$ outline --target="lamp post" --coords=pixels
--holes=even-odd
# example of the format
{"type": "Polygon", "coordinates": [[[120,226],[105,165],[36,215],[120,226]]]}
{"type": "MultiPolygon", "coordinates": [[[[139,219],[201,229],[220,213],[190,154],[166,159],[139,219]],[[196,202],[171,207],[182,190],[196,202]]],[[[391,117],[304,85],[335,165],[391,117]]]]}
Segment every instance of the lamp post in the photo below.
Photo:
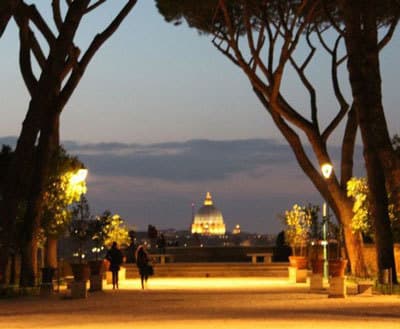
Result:
{"type": "MultiPolygon", "coordinates": [[[[328,278],[328,252],[327,247],[328,243],[327,238],[327,226],[329,218],[329,213],[326,201],[324,201],[323,206],[323,214],[322,212],[323,218],[323,239],[322,243],[323,247],[323,257],[324,263],[323,274],[324,278],[328,278]]],[[[326,180],[329,179],[332,173],[333,167],[330,163],[324,163],[321,167],[321,169],[323,176],[326,180]]]]}

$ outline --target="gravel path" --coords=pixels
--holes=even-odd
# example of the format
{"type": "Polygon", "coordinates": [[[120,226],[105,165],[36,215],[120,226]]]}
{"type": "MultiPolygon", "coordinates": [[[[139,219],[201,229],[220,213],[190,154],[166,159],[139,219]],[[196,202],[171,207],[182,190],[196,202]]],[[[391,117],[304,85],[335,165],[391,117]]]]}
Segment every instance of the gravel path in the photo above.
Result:
{"type": "Polygon", "coordinates": [[[303,284],[291,285],[282,280],[269,280],[258,278],[235,278],[215,279],[211,278],[191,279],[152,279],[147,290],[140,290],[138,281],[128,280],[122,283],[120,289],[114,291],[107,288],[102,292],[92,293],[85,299],[69,299],[58,295],[47,298],[34,297],[0,300],[0,328],[14,329],[19,328],[45,329],[50,328],[68,329],[73,328],[87,329],[97,328],[106,329],[111,328],[115,329],[136,328],[142,329],[197,328],[207,329],[216,328],[280,328],[305,328],[366,329],[371,328],[400,329],[400,296],[376,295],[371,297],[351,296],[344,299],[328,299],[326,293],[309,293],[307,285],[303,284]]]}

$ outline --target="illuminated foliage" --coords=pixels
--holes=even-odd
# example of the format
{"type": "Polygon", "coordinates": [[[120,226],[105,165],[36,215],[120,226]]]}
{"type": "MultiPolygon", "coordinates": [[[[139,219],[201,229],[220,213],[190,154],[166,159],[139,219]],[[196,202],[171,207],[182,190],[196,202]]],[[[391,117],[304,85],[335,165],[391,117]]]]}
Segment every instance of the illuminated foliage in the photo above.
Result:
{"type": "Polygon", "coordinates": [[[129,245],[130,243],[129,231],[128,227],[124,224],[124,220],[117,214],[112,215],[110,211],[106,210],[102,216],[106,222],[104,229],[105,236],[104,243],[105,246],[110,247],[115,240],[119,246],[129,245]]]}
{"type": "MultiPolygon", "coordinates": [[[[352,177],[347,183],[347,195],[353,198],[354,201],[353,210],[354,215],[352,221],[352,227],[353,231],[360,231],[366,234],[370,234],[373,226],[372,219],[370,211],[368,182],[366,178],[362,178],[352,177]]],[[[388,211],[389,209],[389,217],[392,223],[396,221],[393,204],[389,204],[388,211]]]]}
{"type": "Polygon", "coordinates": [[[69,206],[80,200],[81,195],[85,194],[87,189],[85,179],[77,176],[83,165],[76,157],[70,157],[62,147],[59,152],[53,160],[52,172],[49,178],[46,191],[44,195],[44,207],[42,219],[42,226],[47,236],[52,236],[57,237],[64,233],[71,221],[72,210],[69,206]]]}
{"type": "Polygon", "coordinates": [[[309,215],[311,214],[307,209],[307,207],[303,207],[295,204],[291,210],[285,211],[284,220],[285,226],[285,239],[292,249],[295,255],[299,248],[301,256],[307,244],[310,237],[312,223],[313,221],[313,216],[309,215]]]}

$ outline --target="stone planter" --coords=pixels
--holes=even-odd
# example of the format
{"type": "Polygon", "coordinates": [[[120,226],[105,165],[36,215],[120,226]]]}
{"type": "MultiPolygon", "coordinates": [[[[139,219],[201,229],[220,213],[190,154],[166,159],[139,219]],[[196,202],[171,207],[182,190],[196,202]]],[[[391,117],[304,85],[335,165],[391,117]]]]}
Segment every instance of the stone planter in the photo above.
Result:
{"type": "Polygon", "coordinates": [[[74,277],[74,281],[71,284],[71,298],[86,298],[87,296],[87,281],[89,280],[90,274],[90,269],[89,264],[85,263],[73,263],[69,265],[71,265],[71,269],[74,277]]]}
{"type": "Polygon", "coordinates": [[[69,265],[71,265],[71,269],[74,277],[74,280],[77,282],[86,282],[88,279],[89,281],[90,273],[90,268],[88,264],[86,263],[73,263],[69,265]]]}
{"type": "Polygon", "coordinates": [[[291,256],[290,255],[289,260],[290,265],[288,269],[289,273],[289,281],[295,283],[299,283],[306,282],[307,278],[307,273],[308,261],[307,257],[303,256],[291,256]]]}
{"type": "Polygon", "coordinates": [[[312,272],[310,276],[310,290],[313,291],[318,291],[324,289],[323,277],[324,271],[324,260],[322,259],[312,259],[310,263],[312,272]]]}

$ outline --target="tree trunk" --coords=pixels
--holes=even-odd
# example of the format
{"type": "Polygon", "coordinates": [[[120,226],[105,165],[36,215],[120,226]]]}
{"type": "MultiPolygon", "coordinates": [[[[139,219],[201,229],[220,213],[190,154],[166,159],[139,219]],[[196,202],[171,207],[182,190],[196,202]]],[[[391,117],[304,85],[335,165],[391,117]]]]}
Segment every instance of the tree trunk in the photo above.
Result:
{"type": "Polygon", "coordinates": [[[33,287],[36,285],[37,265],[37,240],[36,236],[30,235],[32,236],[26,236],[30,239],[24,242],[21,249],[21,261],[20,282],[20,287],[33,287]]]}
{"type": "Polygon", "coordinates": [[[395,168],[389,157],[388,145],[391,147],[384,115],[381,97],[381,84],[379,62],[379,55],[376,20],[374,16],[374,9],[369,2],[346,1],[342,4],[345,17],[346,33],[345,40],[348,57],[348,68],[353,97],[364,146],[364,155],[367,173],[370,196],[371,213],[374,220],[375,238],[379,279],[382,283],[382,270],[392,268],[393,278],[397,283],[393,247],[393,241],[388,212],[388,201],[385,181],[393,184],[396,180],[391,171],[395,168]]]}
{"type": "Polygon", "coordinates": [[[28,249],[37,250],[37,237],[39,233],[41,222],[41,217],[43,202],[43,196],[45,191],[46,181],[46,177],[48,177],[50,162],[51,157],[57,149],[59,145],[55,145],[56,138],[53,137],[58,135],[58,122],[59,118],[57,110],[48,113],[47,117],[43,121],[40,133],[39,143],[37,147],[37,155],[35,161],[35,169],[32,178],[31,190],[29,194],[27,210],[24,219],[23,245],[22,248],[25,251],[24,256],[24,261],[21,265],[25,267],[23,271],[21,270],[21,286],[34,284],[37,273],[37,252],[28,253],[28,249]],[[26,259],[29,257],[33,257],[33,259],[26,259]],[[24,274],[27,277],[22,277],[24,274]]]}
{"type": "Polygon", "coordinates": [[[18,207],[25,196],[30,187],[30,177],[32,170],[32,165],[34,154],[35,144],[39,129],[38,122],[40,114],[37,110],[42,107],[35,105],[31,100],[28,112],[22,126],[21,134],[18,139],[14,155],[8,169],[6,183],[4,189],[3,201],[0,208],[1,213],[0,220],[0,239],[1,243],[0,254],[0,273],[5,273],[8,263],[10,248],[15,248],[19,243],[16,233],[16,223],[18,207]]]}
{"type": "Polygon", "coordinates": [[[58,267],[57,258],[57,244],[58,240],[54,237],[50,235],[47,239],[45,249],[45,267],[56,268],[58,267]]]}
{"type": "Polygon", "coordinates": [[[353,215],[352,213],[350,220],[343,228],[344,237],[345,241],[345,246],[346,254],[350,262],[351,273],[360,278],[367,277],[371,275],[368,271],[364,258],[363,247],[363,242],[362,238],[361,233],[354,233],[349,223],[351,220],[353,215]]]}
{"type": "MultiPolygon", "coordinates": [[[[341,186],[337,180],[331,177],[327,182],[321,178],[321,174],[316,172],[314,166],[310,161],[302,146],[299,138],[284,122],[276,113],[270,111],[272,118],[288,142],[296,158],[298,163],[304,172],[316,188],[326,200],[334,212],[339,222],[343,227],[345,238],[345,244],[348,258],[352,273],[359,277],[366,277],[368,272],[364,258],[361,234],[353,234],[351,226],[352,219],[354,214],[352,210],[353,202],[347,197],[346,186],[341,186]]],[[[323,163],[327,157],[326,152],[323,145],[317,137],[309,135],[309,141],[313,148],[316,157],[319,163],[323,163]]],[[[260,93],[256,91],[257,95],[262,102],[263,97],[260,93]]],[[[347,156],[343,156],[344,161],[349,160],[347,156]]],[[[349,125],[350,129],[353,126],[349,125]]]]}

